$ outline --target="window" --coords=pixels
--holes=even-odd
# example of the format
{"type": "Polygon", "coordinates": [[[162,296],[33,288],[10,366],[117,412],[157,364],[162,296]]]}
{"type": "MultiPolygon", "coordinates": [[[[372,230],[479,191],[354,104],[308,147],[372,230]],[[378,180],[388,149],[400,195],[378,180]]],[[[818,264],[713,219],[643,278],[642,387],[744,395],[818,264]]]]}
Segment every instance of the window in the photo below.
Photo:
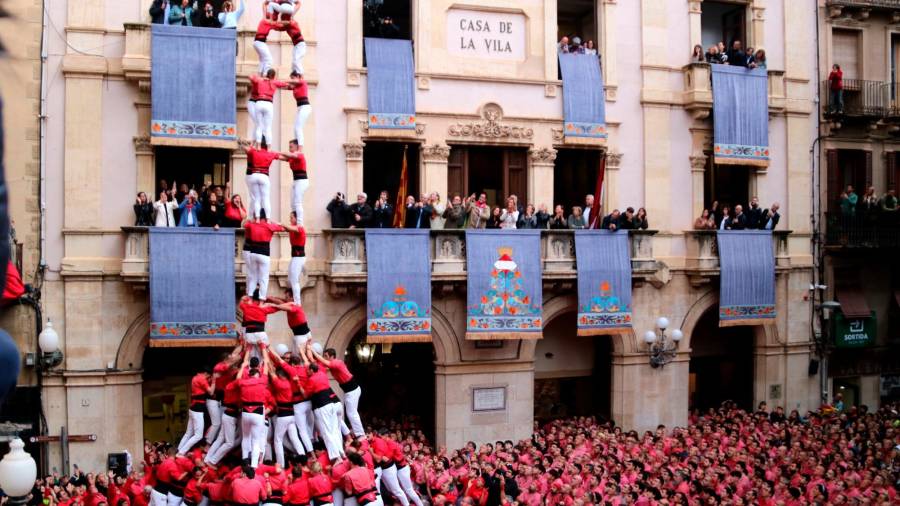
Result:
{"type": "Polygon", "coordinates": [[[523,205],[527,198],[527,151],[523,148],[507,148],[460,146],[453,146],[448,162],[448,192],[451,196],[456,193],[467,195],[484,192],[487,196],[488,203],[493,206],[504,206],[505,197],[515,194],[523,205]]]}
{"type": "MultiPolygon", "coordinates": [[[[371,141],[367,139],[363,152],[363,187],[368,197],[370,204],[377,200],[381,191],[387,191],[389,195],[389,202],[394,203],[398,192],[403,164],[404,150],[406,150],[407,164],[407,184],[402,190],[403,195],[414,195],[418,200],[419,178],[419,150],[417,144],[407,144],[395,142],[371,141]]],[[[351,203],[356,201],[356,195],[347,196],[351,203]]]]}
{"type": "Polygon", "coordinates": [[[410,0],[364,0],[363,5],[363,37],[403,39],[412,40],[412,13],[410,0]]]}
{"type": "Polygon", "coordinates": [[[710,209],[713,202],[718,202],[718,214],[726,206],[733,210],[735,205],[742,205],[745,209],[749,202],[750,171],[755,169],[746,166],[734,165],[716,165],[713,161],[713,157],[710,153],[707,162],[704,185],[704,205],[706,209],[710,209]]]}
{"type": "MultiPolygon", "coordinates": [[[[597,171],[600,163],[601,152],[596,150],[572,149],[558,149],[557,156],[554,165],[554,203],[547,203],[551,212],[554,205],[562,205],[567,215],[571,212],[573,206],[585,206],[585,195],[594,193],[596,186],[597,171]]],[[[596,199],[602,196],[595,196],[596,199]]]]}
{"type": "MultiPolygon", "coordinates": [[[[230,177],[230,151],[222,149],[192,148],[176,147],[158,147],[155,152],[156,184],[154,199],[158,196],[161,189],[161,184],[163,180],[171,187],[174,180],[179,187],[186,183],[188,189],[192,188],[198,191],[205,186],[221,186],[226,184],[230,177]]],[[[178,198],[179,203],[183,197],[179,194],[178,198]]]]}
{"type": "Polygon", "coordinates": [[[840,65],[842,71],[843,71],[843,80],[860,79],[859,64],[859,31],[851,30],[834,29],[832,33],[832,46],[833,48],[832,63],[840,65]]]}
{"type": "Polygon", "coordinates": [[[861,198],[871,181],[871,152],[860,150],[845,150],[829,150],[827,154],[827,192],[828,198],[827,207],[828,211],[834,213],[838,211],[841,192],[846,190],[848,186],[852,185],[856,194],[861,198]]]}
{"type": "Polygon", "coordinates": [[[557,0],[557,20],[558,28],[556,41],[561,40],[564,36],[569,38],[570,44],[574,42],[575,37],[579,38],[582,44],[587,48],[589,41],[595,50],[599,48],[599,32],[597,24],[598,15],[597,4],[596,0],[557,0]]]}
{"type": "Polygon", "coordinates": [[[742,3],[711,1],[707,0],[702,2],[701,27],[701,39],[704,50],[722,41],[725,45],[726,49],[730,48],[735,40],[743,41],[745,50],[749,44],[746,38],[746,14],[747,6],[742,3]]]}

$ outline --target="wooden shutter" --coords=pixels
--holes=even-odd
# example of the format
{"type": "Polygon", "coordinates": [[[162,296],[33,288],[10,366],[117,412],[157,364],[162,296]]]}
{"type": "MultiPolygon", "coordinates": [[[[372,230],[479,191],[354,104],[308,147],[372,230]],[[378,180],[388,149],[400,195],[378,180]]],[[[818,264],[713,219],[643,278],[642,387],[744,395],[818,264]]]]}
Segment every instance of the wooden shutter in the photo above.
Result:
{"type": "Polygon", "coordinates": [[[860,75],[858,62],[859,60],[859,32],[855,30],[834,29],[832,33],[832,62],[841,66],[844,80],[851,79],[860,79],[860,75]]]}
{"type": "Polygon", "coordinates": [[[865,188],[860,189],[862,194],[868,191],[868,187],[872,185],[873,177],[873,166],[872,151],[864,151],[865,165],[865,188]]]}
{"type": "Polygon", "coordinates": [[[527,166],[526,151],[523,149],[507,149],[504,153],[505,176],[506,182],[505,186],[506,194],[504,197],[514,194],[518,197],[520,203],[524,206],[527,202],[528,195],[527,190],[527,166]]]}
{"type": "Polygon", "coordinates": [[[452,146],[448,162],[448,191],[447,200],[450,201],[453,194],[458,193],[465,197],[468,190],[466,187],[466,173],[467,149],[464,147],[452,146]]]}
{"type": "Polygon", "coordinates": [[[842,190],[841,185],[841,176],[838,161],[838,150],[834,149],[830,149],[826,151],[827,176],[827,187],[826,191],[827,199],[827,209],[831,212],[837,211],[837,200],[842,190]]]}

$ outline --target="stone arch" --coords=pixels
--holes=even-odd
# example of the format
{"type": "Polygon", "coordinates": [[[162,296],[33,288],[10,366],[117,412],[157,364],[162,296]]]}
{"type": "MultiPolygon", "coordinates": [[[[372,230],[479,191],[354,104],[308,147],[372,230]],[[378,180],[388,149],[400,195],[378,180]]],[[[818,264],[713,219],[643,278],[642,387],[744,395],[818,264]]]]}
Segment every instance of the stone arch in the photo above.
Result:
{"type": "MultiPolygon", "coordinates": [[[[565,295],[557,295],[545,300],[542,310],[543,324],[545,328],[552,321],[561,316],[578,310],[577,295],[573,294],[567,294],[565,295]]],[[[635,341],[633,329],[622,334],[609,335],[612,343],[612,355],[619,355],[630,352],[634,347],[632,343],[636,342],[635,341]]],[[[522,341],[520,358],[526,360],[534,360],[534,356],[537,344],[536,340],[522,341]]]]}
{"type": "Polygon", "coordinates": [[[148,345],[149,340],[150,318],[149,312],[143,312],[135,318],[129,326],[120,342],[116,355],[115,366],[117,370],[124,371],[136,371],[142,369],[144,353],[148,345]]]}
{"type": "MultiPolygon", "coordinates": [[[[334,348],[338,356],[342,356],[349,346],[352,340],[365,325],[366,319],[366,304],[359,304],[342,315],[332,329],[325,342],[325,348],[334,348]]],[[[455,333],[447,318],[436,308],[432,306],[432,342],[435,352],[435,363],[443,365],[452,362],[459,362],[461,355],[455,333]]]]}

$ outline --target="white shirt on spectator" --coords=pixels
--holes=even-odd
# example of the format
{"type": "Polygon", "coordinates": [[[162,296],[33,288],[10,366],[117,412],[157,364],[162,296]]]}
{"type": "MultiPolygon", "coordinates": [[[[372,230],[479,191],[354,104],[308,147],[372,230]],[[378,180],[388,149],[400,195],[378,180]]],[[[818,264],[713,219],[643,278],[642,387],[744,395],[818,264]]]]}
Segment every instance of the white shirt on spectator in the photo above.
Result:
{"type": "Polygon", "coordinates": [[[154,202],[155,220],[155,226],[160,227],[176,227],[177,223],[174,216],[174,211],[177,207],[177,202],[174,198],[166,202],[158,201],[154,202]]]}
{"type": "Polygon", "coordinates": [[[220,12],[218,15],[218,19],[223,28],[228,29],[236,29],[238,22],[244,11],[244,0],[241,0],[239,8],[235,11],[229,12],[220,12]]]}
{"type": "Polygon", "coordinates": [[[516,227],[519,215],[519,211],[515,211],[509,212],[505,209],[501,211],[500,221],[501,219],[500,228],[503,229],[516,229],[516,227]]]}

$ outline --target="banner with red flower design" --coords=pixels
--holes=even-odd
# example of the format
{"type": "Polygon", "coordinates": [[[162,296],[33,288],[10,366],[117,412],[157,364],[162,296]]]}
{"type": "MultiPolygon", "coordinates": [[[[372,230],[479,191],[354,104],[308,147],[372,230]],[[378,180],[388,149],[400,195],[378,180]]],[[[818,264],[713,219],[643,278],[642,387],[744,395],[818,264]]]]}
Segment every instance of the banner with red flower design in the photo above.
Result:
{"type": "Polygon", "coordinates": [[[420,229],[367,229],[365,233],[367,266],[367,342],[375,343],[431,342],[431,263],[429,231],[420,229]]]}
{"type": "Polygon", "coordinates": [[[575,238],[578,284],[578,298],[577,335],[582,336],[616,334],[623,333],[632,327],[632,277],[629,236],[627,231],[587,230],[576,230],[575,238]]]}
{"type": "Polygon", "coordinates": [[[466,230],[467,277],[467,321],[466,340],[542,339],[542,281],[539,230],[466,230]]]}

